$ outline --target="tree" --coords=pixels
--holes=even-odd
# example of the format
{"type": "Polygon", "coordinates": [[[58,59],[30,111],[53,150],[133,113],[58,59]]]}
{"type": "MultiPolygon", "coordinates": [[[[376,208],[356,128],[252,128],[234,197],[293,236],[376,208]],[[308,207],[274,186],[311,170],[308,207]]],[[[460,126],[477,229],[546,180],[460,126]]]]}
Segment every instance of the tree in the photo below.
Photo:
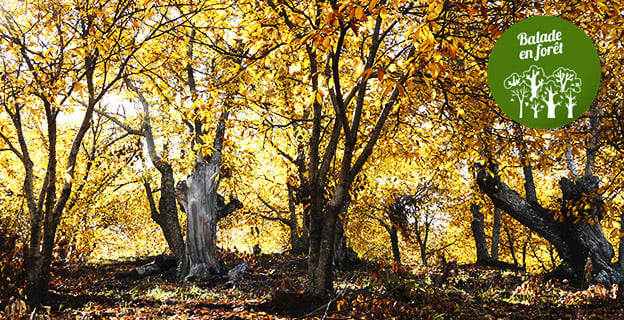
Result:
{"type": "Polygon", "coordinates": [[[409,195],[404,195],[396,197],[393,203],[388,209],[388,215],[392,224],[389,232],[391,237],[393,253],[396,262],[400,263],[400,256],[398,250],[398,237],[396,237],[396,230],[400,231],[404,239],[410,240],[415,239],[418,247],[422,264],[428,267],[428,258],[433,254],[445,248],[446,246],[434,249],[429,248],[434,229],[435,223],[439,223],[440,221],[430,203],[425,202],[431,198],[428,194],[434,192],[432,186],[425,185],[418,189],[416,193],[409,195]]]}
{"type": "MultiPolygon", "coordinates": [[[[132,69],[128,71],[125,82],[132,96],[136,97],[143,110],[142,129],[134,129],[111,116],[107,116],[130,133],[145,137],[149,158],[161,174],[160,198],[158,208],[148,181],[144,182],[153,219],[159,224],[172,251],[178,259],[178,275],[180,279],[206,278],[223,271],[219,265],[216,250],[216,238],[217,222],[237,209],[242,208],[242,203],[233,196],[228,204],[224,197],[218,194],[218,187],[222,178],[228,178],[231,173],[222,174],[223,158],[222,153],[225,145],[227,123],[231,110],[236,107],[234,88],[241,69],[240,59],[235,59],[236,50],[232,49],[233,55],[225,55],[218,51],[223,49],[224,40],[211,31],[221,28],[228,15],[227,11],[220,17],[213,14],[221,6],[213,3],[202,3],[197,5],[182,5],[158,12],[158,19],[177,22],[162,32],[160,42],[154,42],[140,52],[132,69]],[[193,171],[186,179],[175,184],[172,160],[161,156],[157,150],[149,111],[155,109],[170,121],[161,122],[168,140],[173,140],[178,152],[190,160],[176,160],[180,162],[189,161],[193,171]],[[180,225],[178,221],[176,199],[186,213],[186,241],[182,240],[180,225]],[[210,130],[214,132],[213,143],[208,143],[210,130]],[[171,119],[180,120],[177,126],[172,125],[171,119]],[[188,129],[187,134],[178,128],[188,129]],[[142,89],[134,85],[140,82],[142,89]]],[[[162,150],[168,149],[166,142],[162,150]]]]}
{"type": "MultiPolygon", "coordinates": [[[[597,282],[608,284],[613,283],[621,283],[624,278],[611,261],[614,256],[613,248],[604,236],[600,222],[603,218],[604,210],[604,202],[597,191],[599,186],[599,178],[592,174],[593,158],[587,157],[585,174],[572,180],[565,177],[561,178],[559,182],[562,197],[559,201],[561,206],[560,211],[548,210],[539,203],[535,194],[535,186],[531,183],[525,184],[527,198],[522,197],[515,191],[509,188],[496,173],[496,165],[492,163],[487,165],[476,164],[476,180],[481,190],[488,195],[494,204],[502,209],[515,219],[544,238],[554,246],[564,263],[558,267],[564,276],[573,277],[578,284],[583,278],[583,272],[587,259],[591,259],[594,267],[594,276],[597,282]]],[[[598,133],[597,122],[590,125],[594,136],[598,133]]],[[[532,178],[532,173],[529,169],[525,174],[525,182],[532,178]]]]}
{"type": "Polygon", "coordinates": [[[564,100],[563,101],[564,105],[567,109],[568,111],[568,115],[567,113],[568,118],[573,118],[573,110],[575,106],[576,108],[576,95],[575,97],[574,92],[572,89],[568,89],[562,96],[564,100]]]}
{"type": "Polygon", "coordinates": [[[305,228],[305,221],[301,227],[300,225],[297,213],[294,187],[290,184],[287,184],[288,200],[288,210],[282,210],[271,204],[266,200],[264,200],[259,194],[257,196],[264,206],[269,209],[270,213],[276,214],[274,216],[267,213],[259,213],[261,218],[271,221],[278,221],[289,228],[289,242],[292,254],[307,254],[309,241],[308,238],[309,237],[307,228],[305,228]],[[287,217],[283,215],[287,213],[287,217]]]}
{"type": "Polygon", "coordinates": [[[278,66],[276,71],[264,72],[265,80],[275,85],[263,94],[263,106],[272,106],[271,112],[279,111],[283,118],[302,123],[309,138],[305,155],[306,171],[302,183],[309,195],[310,237],[309,272],[311,293],[325,298],[332,290],[332,272],[335,232],[340,210],[344,207],[354,180],[367,162],[378,142],[386,137],[386,121],[392,117],[413,109],[414,104],[403,103],[408,99],[406,93],[414,92],[412,99],[418,101],[431,98],[419,95],[420,88],[436,85],[439,78],[447,72],[441,60],[444,55],[457,50],[457,45],[443,25],[463,12],[459,7],[439,2],[424,6],[408,3],[373,2],[365,6],[348,3],[343,4],[318,2],[280,3],[268,1],[268,7],[256,13],[255,9],[248,12],[254,26],[250,32],[259,25],[266,25],[261,41],[256,41],[254,48],[262,47],[254,57],[266,53],[263,59],[265,65],[278,66]],[[307,101],[299,101],[301,107],[311,103],[311,113],[288,112],[276,91],[291,85],[290,89],[307,97],[307,101]],[[284,64],[284,52],[297,59],[284,64]],[[326,195],[324,191],[329,187],[332,193],[326,195]],[[270,34],[278,34],[278,38],[270,38],[270,34]]]}
{"type": "Polygon", "coordinates": [[[569,90],[571,90],[576,93],[579,93],[581,90],[581,79],[579,78],[574,70],[569,69],[561,67],[552,72],[552,77],[555,82],[559,87],[559,92],[563,93],[569,90]]]}
{"type": "Polygon", "coordinates": [[[171,251],[176,258],[178,262],[183,261],[185,253],[184,241],[178,219],[178,211],[176,202],[174,172],[172,166],[166,159],[162,158],[156,148],[150,112],[150,104],[143,94],[133,83],[127,76],[124,81],[129,90],[136,94],[143,111],[142,127],[138,129],[133,128],[127,124],[125,124],[112,115],[100,110],[95,111],[108,119],[109,119],[130,134],[141,136],[145,139],[149,158],[161,175],[160,184],[160,196],[157,207],[149,180],[144,178],[143,185],[145,189],[149,205],[151,218],[157,223],[162,230],[164,236],[171,251]]]}
{"type": "MultiPolygon", "coordinates": [[[[222,177],[223,151],[225,143],[226,125],[231,111],[235,106],[235,98],[234,89],[241,65],[241,59],[236,57],[241,54],[238,48],[232,48],[233,55],[219,55],[221,66],[227,73],[214,68],[216,58],[207,54],[199,59],[195,58],[195,45],[202,45],[203,49],[214,50],[224,41],[217,39],[212,39],[208,33],[204,33],[202,38],[197,36],[199,26],[191,21],[187,34],[189,39],[185,64],[182,69],[186,77],[179,77],[189,89],[192,115],[185,120],[194,133],[195,159],[193,170],[186,180],[180,181],[176,187],[177,197],[187,213],[185,252],[185,257],[179,267],[179,277],[187,280],[207,278],[223,271],[219,265],[216,248],[217,222],[244,205],[235,196],[231,196],[230,202],[226,203],[224,197],[218,194],[218,187],[222,177]],[[206,140],[210,129],[207,119],[216,118],[217,122],[214,131],[214,137],[211,145],[206,140]],[[202,83],[208,89],[204,95],[210,101],[202,101],[198,88],[198,83],[202,83]],[[198,80],[198,70],[209,70],[213,73],[198,80]],[[217,111],[206,108],[210,103],[217,111]],[[218,104],[217,99],[222,100],[218,104]]],[[[203,13],[211,13],[210,9],[203,13]]],[[[196,18],[204,18],[205,14],[196,18]]]]}
{"type": "Polygon", "coordinates": [[[95,107],[122,76],[127,64],[141,44],[133,36],[143,19],[149,19],[146,12],[133,4],[124,1],[75,5],[57,1],[51,3],[26,5],[17,4],[13,7],[0,6],[4,15],[0,30],[0,42],[9,49],[5,54],[2,76],[6,87],[2,94],[3,110],[10,119],[12,127],[4,127],[0,136],[4,142],[22,163],[24,170],[23,190],[30,218],[30,236],[26,260],[27,272],[27,281],[25,293],[31,305],[40,305],[48,295],[51,259],[57,228],[73,190],[78,157],[83,139],[91,126],[95,107]],[[72,113],[81,114],[79,124],[75,127],[69,148],[59,149],[59,116],[72,113]],[[32,155],[37,146],[33,143],[28,130],[33,124],[36,128],[39,120],[46,137],[44,163],[35,160],[32,155]],[[84,113],[72,110],[76,102],[85,98],[84,113]]]}

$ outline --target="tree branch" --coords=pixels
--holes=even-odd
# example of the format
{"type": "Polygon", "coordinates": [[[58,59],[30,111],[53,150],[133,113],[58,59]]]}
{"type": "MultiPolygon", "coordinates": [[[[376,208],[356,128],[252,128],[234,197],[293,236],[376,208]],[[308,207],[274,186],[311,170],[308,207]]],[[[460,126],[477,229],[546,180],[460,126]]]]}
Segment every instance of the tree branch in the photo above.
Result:
{"type": "Polygon", "coordinates": [[[134,129],[120,121],[112,115],[98,109],[94,109],[94,112],[101,116],[102,116],[111,121],[115,124],[123,129],[128,133],[133,135],[137,135],[145,137],[145,132],[140,130],[134,129]]]}
{"type": "Polygon", "coordinates": [[[153,220],[159,224],[161,224],[161,217],[158,210],[157,209],[156,205],[151,188],[151,187],[148,181],[144,180],[143,183],[144,188],[145,188],[149,204],[151,217],[153,220]]]}
{"type": "Polygon", "coordinates": [[[148,151],[149,156],[152,162],[157,166],[161,159],[156,150],[153,136],[153,132],[151,124],[150,114],[150,106],[147,100],[143,94],[132,82],[128,77],[125,77],[124,80],[126,84],[132,91],[136,93],[143,108],[144,115],[143,116],[143,132],[146,139],[146,143],[148,151]]]}
{"type": "MultiPolygon", "coordinates": [[[[354,176],[358,173],[371,154],[384,126],[390,112],[398,100],[400,93],[404,90],[402,88],[408,77],[408,73],[403,73],[397,82],[392,92],[390,97],[384,106],[380,115],[379,116],[367,142],[362,152],[358,157],[351,169],[351,175],[354,176]]],[[[411,58],[416,52],[416,48],[412,46],[407,56],[407,59],[411,58]]]]}

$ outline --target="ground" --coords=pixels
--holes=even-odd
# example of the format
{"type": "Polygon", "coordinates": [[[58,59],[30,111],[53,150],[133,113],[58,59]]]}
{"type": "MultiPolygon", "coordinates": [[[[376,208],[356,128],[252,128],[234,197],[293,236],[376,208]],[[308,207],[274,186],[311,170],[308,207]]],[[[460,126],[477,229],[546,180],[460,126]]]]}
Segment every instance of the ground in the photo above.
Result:
{"type": "MultiPolygon", "coordinates": [[[[624,317],[624,309],[615,294],[616,288],[591,287],[582,291],[567,287],[565,283],[552,280],[544,282],[539,275],[508,271],[472,265],[458,266],[451,264],[435,268],[396,266],[373,263],[363,263],[350,270],[337,271],[336,294],[329,305],[319,307],[303,292],[306,285],[306,262],[304,257],[285,255],[246,255],[227,253],[222,256],[227,267],[244,260],[251,264],[243,280],[235,285],[220,283],[176,283],[172,272],[139,279],[116,279],[114,274],[149,262],[149,258],[131,261],[90,264],[55,265],[53,276],[53,295],[48,307],[39,310],[23,312],[23,319],[214,319],[281,319],[304,318],[356,319],[612,319],[624,317]]],[[[7,305],[15,307],[15,300],[0,300],[1,309],[8,316],[7,305]]]]}

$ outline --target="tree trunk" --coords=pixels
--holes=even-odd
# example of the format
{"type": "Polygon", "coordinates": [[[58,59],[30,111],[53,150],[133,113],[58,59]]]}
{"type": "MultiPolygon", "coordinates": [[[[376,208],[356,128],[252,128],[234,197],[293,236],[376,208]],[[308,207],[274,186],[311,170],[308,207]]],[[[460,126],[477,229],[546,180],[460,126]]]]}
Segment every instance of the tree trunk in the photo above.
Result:
{"type": "Polygon", "coordinates": [[[311,292],[313,296],[320,297],[326,297],[331,293],[333,276],[333,267],[335,231],[338,213],[338,208],[331,206],[327,206],[322,219],[322,231],[320,235],[320,242],[318,248],[318,259],[315,265],[312,265],[311,284],[311,292]]]}
{"type": "Polygon", "coordinates": [[[560,187],[563,195],[561,212],[546,210],[537,203],[530,203],[505,184],[501,182],[499,177],[491,175],[483,165],[477,164],[477,182],[481,190],[490,197],[494,204],[506,212],[515,219],[550,242],[556,249],[563,262],[557,269],[564,277],[571,277],[576,284],[580,284],[582,279],[587,257],[591,260],[593,267],[592,278],[597,282],[607,285],[624,282],[624,276],[611,265],[611,261],[614,256],[614,251],[612,246],[604,236],[600,223],[603,210],[603,202],[597,191],[600,180],[595,176],[587,176],[571,181],[565,177],[560,180],[560,187]]]}
{"type": "Polygon", "coordinates": [[[159,225],[163,232],[164,236],[171,251],[174,255],[179,263],[184,260],[185,252],[185,246],[178,218],[178,212],[176,202],[175,188],[172,168],[170,164],[163,160],[159,160],[155,165],[161,174],[160,192],[161,196],[158,203],[158,208],[157,210],[150,186],[148,182],[144,183],[150,206],[151,216],[154,221],[159,225]]]}
{"type": "Polygon", "coordinates": [[[624,213],[623,211],[620,215],[620,233],[618,251],[618,265],[619,265],[618,269],[622,272],[624,272],[624,236],[623,238],[624,232],[624,213]]]}
{"type": "Polygon", "coordinates": [[[299,228],[299,225],[296,212],[296,207],[295,190],[291,185],[287,185],[288,194],[289,202],[289,211],[290,215],[289,222],[290,232],[291,254],[304,254],[308,253],[309,249],[309,238],[306,225],[306,219],[304,219],[303,228],[299,228]]]}
{"type": "Polygon", "coordinates": [[[43,243],[41,244],[37,243],[35,247],[31,246],[26,261],[26,281],[25,294],[31,306],[37,306],[42,304],[47,300],[49,292],[50,269],[54,244],[54,239],[58,221],[47,221],[44,226],[43,243]]]}
{"type": "Polygon", "coordinates": [[[320,247],[323,230],[323,225],[322,200],[323,196],[322,191],[317,194],[318,190],[313,184],[310,188],[310,198],[311,198],[309,207],[310,209],[310,225],[308,263],[308,273],[311,278],[314,278],[315,268],[317,267],[320,254],[320,247]]]}
{"type": "Polygon", "coordinates": [[[30,305],[37,306],[43,303],[47,298],[49,290],[49,276],[46,276],[46,272],[44,272],[43,261],[42,257],[40,255],[37,257],[30,257],[25,261],[26,269],[26,277],[25,296],[30,305]]]}
{"type": "Polygon", "coordinates": [[[399,245],[398,236],[398,232],[397,227],[393,226],[388,230],[390,237],[393,256],[393,259],[396,264],[401,264],[401,258],[399,245]]]}
{"type": "Polygon", "coordinates": [[[136,93],[143,108],[143,121],[144,127],[142,135],[145,137],[148,154],[151,160],[161,175],[160,191],[161,195],[157,210],[149,182],[144,183],[150,207],[151,217],[161,228],[168,245],[171,251],[175,256],[179,264],[178,270],[183,269],[182,265],[185,261],[185,248],[180,225],[179,225],[176,201],[175,184],[173,174],[173,170],[171,164],[161,158],[156,149],[153,134],[153,130],[151,125],[150,106],[143,94],[132,82],[129,78],[125,78],[125,82],[130,89],[136,93]]]}
{"type": "Polygon", "coordinates": [[[199,161],[190,177],[185,181],[183,189],[184,199],[184,206],[187,212],[186,235],[186,261],[180,273],[186,280],[193,279],[204,279],[221,272],[217,258],[216,245],[216,229],[218,220],[217,197],[217,189],[219,169],[218,164],[199,161]]]}
{"type": "MultiPolygon", "coordinates": [[[[347,268],[354,265],[359,261],[357,253],[349,246],[347,244],[346,238],[344,235],[344,219],[339,218],[335,226],[334,252],[333,263],[336,268],[343,269],[347,268]]],[[[347,211],[346,206],[342,211],[344,215],[347,211]]]]}
{"type": "Polygon", "coordinates": [[[481,263],[488,262],[490,259],[488,252],[488,248],[485,234],[484,229],[484,216],[479,205],[473,204],[469,207],[473,217],[471,224],[472,231],[475,240],[477,255],[477,263],[481,263]]]}
{"type": "Polygon", "coordinates": [[[301,236],[298,234],[296,229],[291,229],[291,240],[290,238],[291,246],[291,253],[295,255],[303,254],[307,254],[309,251],[309,238],[305,234],[301,236]]]}
{"type": "Polygon", "coordinates": [[[492,235],[491,254],[491,259],[494,261],[498,261],[499,257],[500,229],[501,231],[501,209],[495,206],[494,215],[494,219],[492,235]]]}
{"type": "MultiPolygon", "coordinates": [[[[515,246],[515,242],[516,242],[514,238],[509,230],[508,226],[504,226],[504,230],[507,236],[508,242],[508,246],[510,250],[510,254],[514,263],[514,265],[518,266],[519,265],[518,260],[516,256],[515,246]]],[[[523,255],[522,260],[523,258],[522,266],[526,268],[525,260],[526,262],[526,246],[526,242],[522,253],[523,255]]]]}
{"type": "Polygon", "coordinates": [[[219,265],[216,249],[216,233],[218,221],[238,209],[243,207],[242,203],[235,198],[225,205],[225,199],[217,193],[220,169],[219,164],[212,161],[207,163],[201,157],[190,176],[184,181],[179,182],[175,189],[177,197],[187,213],[186,231],[185,256],[183,263],[179,264],[178,275],[180,279],[189,280],[200,280],[222,272],[219,265]]]}

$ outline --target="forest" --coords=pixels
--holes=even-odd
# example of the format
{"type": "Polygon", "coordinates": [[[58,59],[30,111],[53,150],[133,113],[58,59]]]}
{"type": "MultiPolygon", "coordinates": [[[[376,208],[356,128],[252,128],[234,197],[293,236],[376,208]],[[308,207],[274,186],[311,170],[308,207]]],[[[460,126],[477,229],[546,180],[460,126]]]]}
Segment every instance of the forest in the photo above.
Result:
{"type": "MultiPolygon", "coordinates": [[[[199,0],[0,0],[0,318],[17,319],[613,319],[624,317],[624,112],[623,103],[624,11],[623,1],[435,0],[199,0]],[[588,110],[572,123],[550,129],[536,129],[520,124],[501,111],[488,86],[488,64],[493,45],[513,24],[535,16],[557,16],[573,23],[591,38],[600,59],[601,77],[597,95],[588,110]]],[[[536,103],[528,116],[539,115],[536,103]]],[[[556,108],[551,96],[548,114],[556,108]]],[[[554,30],[549,40],[561,39],[554,30]]],[[[559,43],[553,54],[566,49],[559,43]]]]}

